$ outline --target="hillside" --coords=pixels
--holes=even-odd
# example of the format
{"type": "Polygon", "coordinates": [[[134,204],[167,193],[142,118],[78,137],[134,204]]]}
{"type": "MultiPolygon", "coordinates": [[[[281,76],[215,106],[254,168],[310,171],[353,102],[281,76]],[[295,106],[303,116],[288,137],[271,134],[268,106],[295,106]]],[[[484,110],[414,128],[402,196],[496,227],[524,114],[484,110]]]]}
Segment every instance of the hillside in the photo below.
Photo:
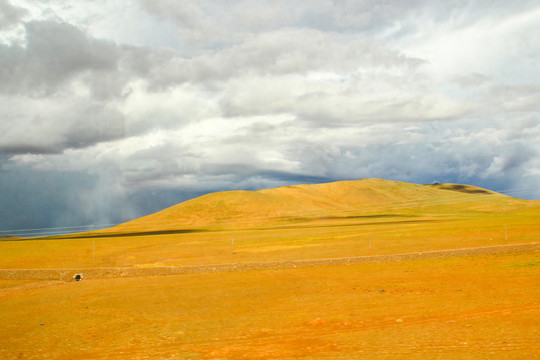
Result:
{"type": "Polygon", "coordinates": [[[251,263],[265,261],[292,261],[304,259],[321,259],[405,253],[534,242],[540,237],[540,204],[536,201],[520,200],[480,188],[457,184],[443,184],[421,185],[377,179],[365,179],[312,185],[307,184],[254,191],[230,191],[208,194],[105,230],[15,241],[0,241],[0,268],[13,269],[35,268],[142,267],[239,263],[251,263]]]}
{"type": "Polygon", "coordinates": [[[334,218],[366,215],[375,213],[379,216],[404,211],[409,212],[434,207],[439,211],[443,208],[449,211],[457,208],[461,210],[474,209],[495,210],[505,206],[510,206],[523,203],[523,201],[487,190],[467,185],[451,184],[422,185],[378,179],[365,179],[353,181],[344,181],[311,185],[307,184],[252,191],[230,191],[211,193],[173,206],[153,214],[133,220],[110,229],[119,232],[136,230],[141,231],[166,230],[208,225],[237,228],[267,225],[287,221],[304,221],[331,217],[334,218]]]}

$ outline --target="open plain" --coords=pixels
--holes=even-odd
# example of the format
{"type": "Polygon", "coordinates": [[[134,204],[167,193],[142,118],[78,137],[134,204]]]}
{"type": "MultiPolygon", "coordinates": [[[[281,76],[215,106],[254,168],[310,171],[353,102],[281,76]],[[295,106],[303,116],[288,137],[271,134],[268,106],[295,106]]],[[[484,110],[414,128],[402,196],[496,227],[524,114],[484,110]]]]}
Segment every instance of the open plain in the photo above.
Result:
{"type": "Polygon", "coordinates": [[[396,359],[507,359],[540,358],[540,244],[540,203],[513,198],[474,187],[448,184],[420,185],[370,179],[358,181],[297,186],[251,192],[230,192],[210,194],[103,231],[28,239],[8,238],[0,240],[0,359],[396,359]],[[84,274],[82,282],[72,280],[76,273],[84,274]]]}

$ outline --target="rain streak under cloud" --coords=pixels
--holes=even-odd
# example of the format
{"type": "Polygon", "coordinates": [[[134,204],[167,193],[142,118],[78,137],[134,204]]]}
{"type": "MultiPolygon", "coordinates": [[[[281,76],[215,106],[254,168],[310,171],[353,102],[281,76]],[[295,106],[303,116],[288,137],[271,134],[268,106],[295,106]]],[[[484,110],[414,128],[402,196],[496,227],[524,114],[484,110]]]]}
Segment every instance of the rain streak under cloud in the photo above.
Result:
{"type": "Polygon", "coordinates": [[[418,183],[444,182],[467,183],[525,198],[540,198],[540,25],[540,6],[537,1],[326,1],[268,1],[258,0],[220,1],[126,0],[80,1],[0,0],[0,230],[55,227],[116,223],[147,214],[203,193],[234,189],[258,189],[286,185],[374,177],[418,183]]]}

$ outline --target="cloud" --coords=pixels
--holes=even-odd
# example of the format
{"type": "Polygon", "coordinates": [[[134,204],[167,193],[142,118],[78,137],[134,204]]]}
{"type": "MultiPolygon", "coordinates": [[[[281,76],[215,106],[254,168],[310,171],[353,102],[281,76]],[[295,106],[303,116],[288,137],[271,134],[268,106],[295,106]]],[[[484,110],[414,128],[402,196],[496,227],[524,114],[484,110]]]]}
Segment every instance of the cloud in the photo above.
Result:
{"type": "Polygon", "coordinates": [[[176,129],[201,120],[220,116],[220,111],[212,93],[189,86],[176,86],[165,92],[148,91],[146,87],[139,84],[132,84],[130,95],[125,99],[119,107],[126,119],[126,135],[131,136],[143,134],[156,129],[176,129]]]}
{"type": "Polygon", "coordinates": [[[482,101],[490,105],[493,109],[497,109],[502,112],[529,112],[532,114],[536,114],[540,109],[540,86],[536,84],[513,85],[494,84],[488,88],[481,96],[482,101]]]}
{"type": "Polygon", "coordinates": [[[27,14],[26,10],[22,8],[14,6],[7,0],[0,0],[0,31],[8,29],[13,26],[17,24],[22,17],[27,14]]]}
{"type": "Polygon", "coordinates": [[[485,75],[495,79],[513,84],[530,82],[531,74],[540,75],[536,63],[540,55],[540,48],[535,44],[533,39],[540,35],[540,8],[537,3],[527,1],[516,6],[501,2],[489,2],[489,8],[485,7],[486,1],[470,2],[468,7],[458,7],[453,4],[446,14],[442,12],[446,7],[430,6],[430,12],[408,19],[407,23],[413,21],[419,26],[423,26],[422,31],[417,31],[416,36],[400,38],[400,46],[407,54],[425,59],[431,64],[428,69],[431,75],[445,76],[475,73],[485,75]],[[443,15],[440,19],[434,18],[433,11],[443,15]]]}
{"type": "Polygon", "coordinates": [[[0,66],[2,70],[0,75],[3,80],[0,86],[1,93],[16,94],[48,95],[56,92],[63,85],[74,77],[88,71],[100,72],[111,72],[117,68],[118,52],[116,46],[112,43],[107,41],[91,39],[81,30],[70,24],[51,21],[33,22],[25,23],[26,37],[26,45],[22,46],[17,44],[7,45],[0,45],[0,66]]]}
{"type": "Polygon", "coordinates": [[[108,191],[105,183],[99,183],[99,178],[88,174],[56,171],[34,171],[23,166],[3,174],[0,178],[0,199],[2,204],[10,204],[10,207],[0,207],[1,224],[3,229],[40,228],[63,226],[88,225],[87,224],[114,221],[114,217],[109,217],[106,210],[113,199],[108,199],[100,195],[96,196],[101,191],[108,191]],[[78,206],[84,202],[84,207],[78,206]]]}
{"type": "MultiPolygon", "coordinates": [[[[224,1],[114,0],[90,2],[24,2],[25,11],[4,1],[0,5],[14,16],[0,21],[0,133],[0,160],[2,204],[17,200],[11,195],[35,197],[41,191],[55,195],[38,200],[40,212],[50,204],[50,217],[39,218],[40,225],[127,220],[206,192],[233,189],[254,189],[299,183],[377,177],[422,183],[437,181],[467,183],[495,189],[533,188],[538,181],[540,88],[534,83],[539,47],[533,40],[539,26],[537,2],[474,1],[470,2],[413,0],[407,1],[224,1]],[[90,206],[77,210],[82,201],[90,206]],[[27,179],[46,179],[41,184],[27,179]]],[[[6,223],[24,226],[33,220],[20,214],[34,212],[30,201],[19,200],[22,205],[14,215],[3,209],[6,223]]],[[[530,189],[527,197],[540,196],[530,189]]]]}
{"type": "Polygon", "coordinates": [[[360,71],[389,71],[405,73],[413,71],[424,62],[420,59],[406,56],[396,51],[386,49],[376,41],[338,33],[328,33],[317,29],[301,28],[285,28],[253,34],[237,44],[185,58],[172,51],[156,53],[159,65],[151,69],[150,86],[161,90],[174,85],[188,82],[214,88],[223,82],[240,77],[253,75],[257,76],[290,75],[307,75],[313,72],[327,72],[347,75],[360,71]]]}
{"type": "Polygon", "coordinates": [[[19,97],[0,97],[0,116],[2,120],[0,124],[0,130],[3,135],[0,139],[0,153],[17,154],[58,154],[69,148],[85,148],[100,142],[109,141],[123,137],[125,133],[124,122],[124,117],[119,111],[112,107],[90,101],[85,98],[71,98],[53,101],[41,98],[31,99],[19,97]]]}
{"type": "Polygon", "coordinates": [[[176,27],[178,37],[193,46],[214,49],[243,41],[252,34],[275,31],[284,28],[296,27],[301,28],[317,28],[327,32],[349,32],[376,33],[394,25],[395,22],[406,14],[417,11],[426,1],[413,0],[383,3],[371,0],[361,1],[334,1],[318,0],[307,2],[299,0],[290,1],[255,1],[245,0],[232,2],[212,1],[184,1],[181,7],[173,0],[138,0],[144,9],[155,16],[173,23],[176,27]]]}

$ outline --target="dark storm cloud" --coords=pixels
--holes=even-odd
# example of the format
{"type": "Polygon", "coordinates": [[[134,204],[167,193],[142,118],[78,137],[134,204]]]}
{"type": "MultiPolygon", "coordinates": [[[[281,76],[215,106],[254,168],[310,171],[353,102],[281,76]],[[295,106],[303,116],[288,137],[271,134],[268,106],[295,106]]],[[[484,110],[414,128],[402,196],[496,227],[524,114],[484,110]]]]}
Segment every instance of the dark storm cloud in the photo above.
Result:
{"type": "Polygon", "coordinates": [[[22,17],[27,14],[27,10],[12,5],[9,1],[5,0],[0,0],[0,31],[11,27],[17,24],[22,17]]]}
{"type": "Polygon", "coordinates": [[[72,123],[67,130],[62,143],[66,148],[84,148],[102,142],[114,140],[121,138],[125,135],[125,124],[123,115],[114,109],[109,109],[103,106],[90,105],[84,108],[80,113],[76,114],[78,120],[72,123]]]}
{"type": "MultiPolygon", "coordinates": [[[[125,120],[123,115],[113,108],[89,101],[81,100],[64,103],[59,106],[49,106],[40,102],[36,103],[34,108],[23,108],[22,104],[12,100],[10,109],[3,111],[0,129],[3,135],[0,139],[0,153],[11,154],[58,154],[67,149],[76,149],[85,148],[100,143],[122,138],[125,133],[125,120]]],[[[29,101],[24,102],[28,104],[33,104],[29,101]]]]}
{"type": "MultiPolygon", "coordinates": [[[[17,169],[3,173],[0,177],[0,203],[10,205],[0,207],[0,230],[71,226],[105,223],[121,219],[121,211],[112,210],[110,200],[100,194],[101,186],[106,184],[101,182],[97,174],[51,171],[36,171],[22,166],[17,169]],[[82,207],[76,204],[85,204],[82,207]]],[[[32,230],[24,233],[33,234],[32,230]]]]}
{"type": "Polygon", "coordinates": [[[73,25],[54,21],[33,21],[25,24],[26,36],[26,44],[23,46],[15,43],[11,45],[0,45],[0,77],[2,81],[0,85],[0,91],[5,94],[24,94],[41,96],[54,93],[69,80],[76,76],[88,71],[95,72],[108,72],[113,71],[117,68],[118,50],[113,42],[93,39],[73,25]]]}
{"type": "Polygon", "coordinates": [[[121,177],[117,170],[109,171],[101,170],[91,173],[84,171],[37,171],[25,166],[9,171],[0,171],[0,204],[8,204],[0,207],[0,235],[31,236],[49,235],[68,232],[79,232],[103,228],[154,212],[175,204],[182,199],[186,200],[204,192],[187,193],[183,191],[160,189],[129,192],[122,187],[121,177]]]}

